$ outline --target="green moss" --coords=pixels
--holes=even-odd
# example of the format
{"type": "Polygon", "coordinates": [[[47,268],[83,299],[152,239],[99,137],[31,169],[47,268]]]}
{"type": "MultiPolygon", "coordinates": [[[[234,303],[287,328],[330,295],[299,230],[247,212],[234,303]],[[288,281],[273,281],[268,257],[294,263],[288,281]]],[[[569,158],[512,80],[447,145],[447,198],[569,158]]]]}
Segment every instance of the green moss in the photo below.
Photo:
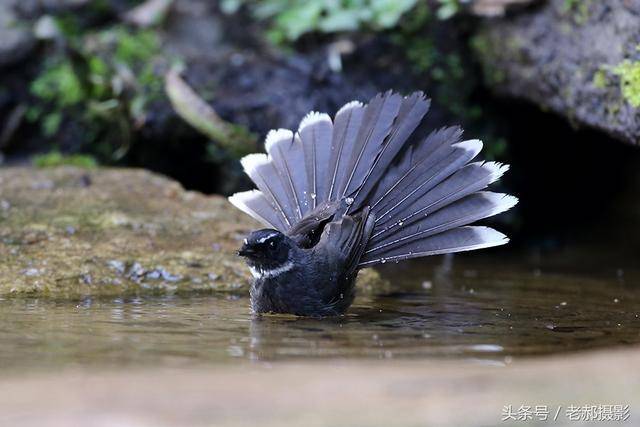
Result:
{"type": "MultiPolygon", "coordinates": [[[[483,78],[486,84],[490,86],[496,86],[501,84],[505,81],[506,77],[505,71],[496,65],[499,61],[499,55],[493,47],[492,42],[488,36],[483,34],[477,34],[470,39],[470,46],[476,57],[482,67],[483,74],[483,78]]],[[[509,44],[511,48],[518,48],[519,44],[513,39],[509,44]]]]}
{"type": "Polygon", "coordinates": [[[573,21],[578,25],[582,25],[586,23],[589,19],[590,15],[590,8],[592,0],[565,0],[561,8],[561,12],[566,15],[570,16],[573,21]]]}
{"type": "Polygon", "coordinates": [[[626,60],[613,68],[613,73],[619,76],[620,80],[620,87],[623,98],[632,106],[635,108],[640,108],[640,61],[634,61],[626,60]]]}
{"type": "Polygon", "coordinates": [[[606,71],[602,69],[598,69],[594,74],[593,79],[592,81],[594,86],[599,89],[605,89],[608,84],[608,77],[606,71]]]}
{"type": "Polygon", "coordinates": [[[43,168],[61,166],[75,166],[89,169],[97,167],[97,161],[92,156],[76,154],[74,155],[64,155],[57,151],[52,151],[48,153],[37,155],[32,158],[33,165],[39,168],[43,168]]]}

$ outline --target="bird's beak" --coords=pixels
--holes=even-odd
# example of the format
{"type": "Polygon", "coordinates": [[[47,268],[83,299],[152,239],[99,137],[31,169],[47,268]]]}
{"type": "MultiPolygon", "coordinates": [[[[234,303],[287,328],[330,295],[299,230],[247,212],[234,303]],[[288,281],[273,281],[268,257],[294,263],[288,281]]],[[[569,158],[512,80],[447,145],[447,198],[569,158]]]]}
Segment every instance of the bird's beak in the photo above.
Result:
{"type": "Polygon", "coordinates": [[[245,257],[252,257],[254,254],[255,256],[255,252],[252,248],[245,246],[243,246],[237,253],[238,256],[245,257]]]}

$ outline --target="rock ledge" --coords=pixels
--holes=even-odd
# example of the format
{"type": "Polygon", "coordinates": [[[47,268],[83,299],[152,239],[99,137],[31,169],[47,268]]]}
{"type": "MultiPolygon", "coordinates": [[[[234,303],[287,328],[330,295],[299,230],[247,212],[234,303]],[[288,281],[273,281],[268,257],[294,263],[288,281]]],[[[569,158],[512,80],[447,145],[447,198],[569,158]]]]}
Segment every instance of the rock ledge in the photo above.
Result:
{"type": "MultiPolygon", "coordinates": [[[[143,170],[125,169],[104,169],[88,170],[66,167],[53,169],[5,168],[0,173],[0,295],[44,295],[73,298],[88,296],[151,293],[177,293],[246,290],[251,279],[247,269],[235,253],[244,235],[258,225],[229,204],[224,198],[186,191],[177,182],[143,170]]],[[[362,281],[366,284],[377,281],[377,274],[369,272],[362,281]]]]}

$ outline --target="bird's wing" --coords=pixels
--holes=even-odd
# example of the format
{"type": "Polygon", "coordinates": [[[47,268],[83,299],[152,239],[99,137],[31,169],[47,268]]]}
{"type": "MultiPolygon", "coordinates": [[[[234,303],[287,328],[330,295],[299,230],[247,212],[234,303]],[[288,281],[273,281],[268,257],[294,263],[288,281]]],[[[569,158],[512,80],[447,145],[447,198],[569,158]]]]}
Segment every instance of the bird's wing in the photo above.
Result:
{"type": "Polygon", "coordinates": [[[340,211],[344,211],[344,208],[340,209],[340,202],[334,202],[326,201],[308,214],[301,220],[291,227],[286,233],[294,240],[299,247],[308,248],[315,246],[318,242],[325,225],[332,220],[340,211]]]}
{"type": "Polygon", "coordinates": [[[326,224],[323,230],[318,247],[328,251],[332,254],[337,254],[342,264],[345,277],[351,276],[357,269],[361,258],[366,248],[367,244],[375,223],[375,218],[370,213],[369,207],[366,207],[354,215],[343,215],[326,224]]]}

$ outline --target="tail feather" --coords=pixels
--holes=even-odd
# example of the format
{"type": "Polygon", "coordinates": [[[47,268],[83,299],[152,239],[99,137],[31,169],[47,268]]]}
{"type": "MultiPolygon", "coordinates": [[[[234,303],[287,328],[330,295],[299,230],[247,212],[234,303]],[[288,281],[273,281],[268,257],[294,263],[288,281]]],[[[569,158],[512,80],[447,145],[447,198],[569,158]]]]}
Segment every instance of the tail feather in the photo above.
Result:
{"type": "Polygon", "coordinates": [[[402,227],[390,238],[374,238],[370,241],[369,246],[365,253],[378,256],[382,256],[391,250],[415,241],[461,226],[504,212],[514,206],[518,202],[515,197],[504,194],[488,192],[476,192],[425,216],[421,216],[402,227]]]}
{"type": "Polygon", "coordinates": [[[259,190],[248,191],[236,193],[228,198],[230,202],[239,209],[265,225],[278,229],[286,229],[286,225],[283,216],[279,215],[277,210],[269,199],[259,190]]]}
{"type": "Polygon", "coordinates": [[[416,242],[412,242],[389,251],[383,256],[373,256],[366,254],[362,257],[359,266],[361,268],[369,267],[379,264],[383,264],[387,262],[397,262],[413,258],[457,252],[467,251],[497,246],[508,243],[509,239],[503,234],[489,227],[475,226],[465,226],[452,229],[426,238],[416,242]]]}
{"type": "Polygon", "coordinates": [[[350,153],[350,159],[345,166],[348,174],[344,192],[341,196],[345,197],[354,194],[363,184],[365,179],[369,174],[376,159],[383,147],[383,143],[389,134],[399,111],[402,100],[401,96],[388,91],[386,94],[379,94],[369,102],[365,108],[363,119],[354,146],[354,150],[350,153]]]}
{"type": "Polygon", "coordinates": [[[408,174],[419,167],[425,169],[435,164],[453,150],[452,144],[459,142],[463,131],[458,127],[449,127],[440,129],[432,132],[422,143],[418,144],[409,145],[404,153],[389,169],[373,192],[370,198],[373,201],[372,206],[374,209],[383,202],[386,203],[396,194],[400,192],[397,186],[406,186],[410,181],[408,174]]]}
{"type": "Polygon", "coordinates": [[[477,155],[483,146],[479,140],[470,140],[450,145],[444,145],[432,154],[417,162],[407,171],[402,175],[391,192],[384,197],[387,202],[376,207],[374,211],[377,224],[383,224],[395,218],[419,200],[433,188],[460,169],[477,155]]]}
{"type": "Polygon", "coordinates": [[[340,199],[344,193],[348,177],[346,165],[348,161],[348,157],[350,153],[354,152],[356,139],[364,116],[365,108],[363,104],[357,101],[352,101],[343,106],[335,115],[330,158],[328,170],[330,179],[328,200],[334,201],[340,199]]]}
{"type": "Polygon", "coordinates": [[[250,154],[241,159],[242,164],[245,172],[257,186],[271,203],[274,208],[283,218],[285,223],[289,228],[296,220],[296,211],[293,205],[293,201],[289,197],[286,188],[281,179],[281,174],[269,157],[265,154],[250,154]]]}
{"type": "Polygon", "coordinates": [[[415,144],[416,152],[416,158],[427,158],[437,150],[446,145],[452,145],[461,141],[463,132],[462,128],[459,126],[451,126],[449,127],[445,127],[432,131],[422,143],[415,144]]]}
{"type": "Polygon", "coordinates": [[[292,206],[294,211],[296,221],[300,220],[311,208],[305,194],[307,186],[307,176],[304,161],[304,152],[301,141],[294,136],[293,132],[287,129],[270,130],[265,142],[265,148],[270,158],[279,174],[282,185],[287,194],[287,198],[292,206]]]}
{"type": "Polygon", "coordinates": [[[329,192],[329,172],[327,168],[330,158],[332,142],[333,126],[331,119],[328,115],[315,112],[311,112],[301,121],[298,132],[304,149],[304,164],[307,172],[308,192],[308,196],[311,200],[312,210],[323,201],[327,200],[329,192]]]}
{"type": "Polygon", "coordinates": [[[411,225],[415,221],[436,211],[466,196],[483,189],[498,179],[509,168],[498,163],[492,162],[476,162],[467,165],[457,171],[450,177],[439,184],[401,211],[390,217],[381,224],[377,225],[372,238],[379,241],[385,239],[402,227],[411,225]]]}
{"type": "Polygon", "coordinates": [[[368,198],[369,194],[388,171],[390,165],[398,155],[402,148],[406,147],[408,139],[419,125],[423,118],[426,114],[430,106],[430,100],[425,98],[424,94],[420,92],[416,92],[402,99],[397,117],[386,141],[370,167],[363,181],[363,185],[358,188],[354,202],[350,210],[356,210],[362,207],[364,203],[368,198]]]}

